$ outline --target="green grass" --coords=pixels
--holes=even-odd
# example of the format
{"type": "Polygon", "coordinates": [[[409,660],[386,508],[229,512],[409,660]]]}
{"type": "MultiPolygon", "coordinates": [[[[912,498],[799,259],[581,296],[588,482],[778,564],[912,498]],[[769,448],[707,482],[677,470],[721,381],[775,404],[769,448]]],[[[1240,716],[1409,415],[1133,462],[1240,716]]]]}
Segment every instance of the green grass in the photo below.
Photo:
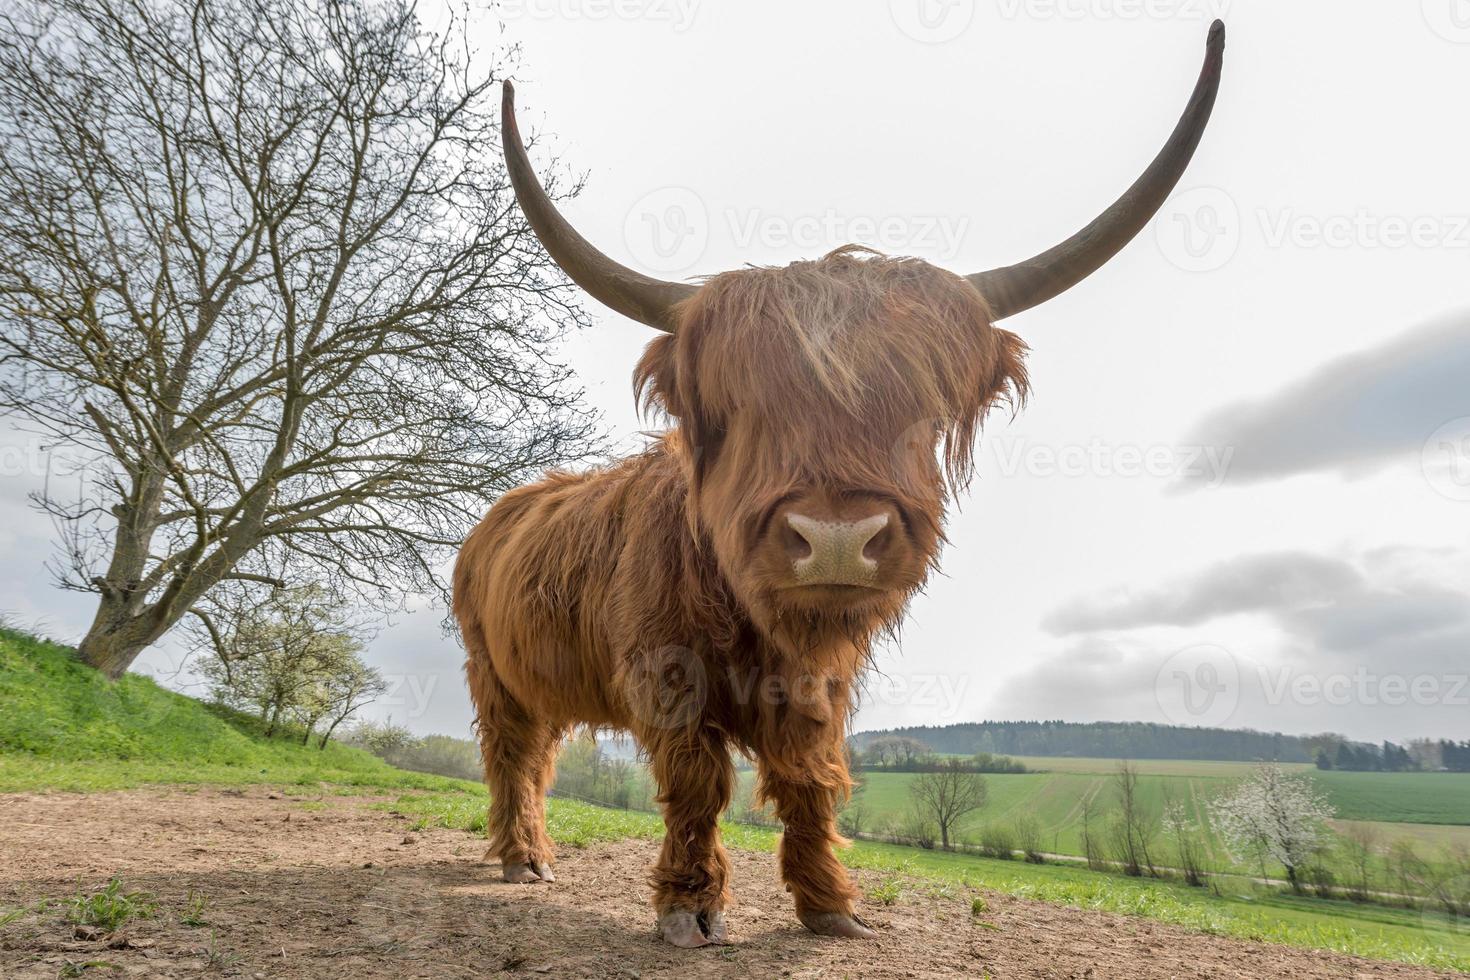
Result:
{"type": "Polygon", "coordinates": [[[157,906],[148,893],[136,891],[124,891],[122,880],[114,876],[102,890],[91,894],[80,894],[72,900],[67,911],[68,920],[78,925],[96,927],[110,933],[115,931],[127,922],[135,918],[151,918],[156,911],[157,906]]]}
{"type": "MultiPolygon", "coordinates": [[[[905,893],[916,888],[947,895],[955,888],[978,888],[1041,901],[1156,920],[1215,935],[1333,951],[1351,955],[1413,963],[1435,968],[1470,971],[1470,935],[1463,923],[1437,914],[1244,890],[1239,894],[1218,894],[1169,882],[1099,874],[1072,867],[1028,864],[860,841],[840,853],[848,866],[871,871],[883,876],[869,896],[887,905],[903,901],[905,893]]],[[[605,809],[566,799],[548,800],[548,829],[559,846],[580,847],[623,838],[659,839],[664,829],[657,815],[605,809]]],[[[482,834],[488,800],[481,789],[457,793],[411,794],[375,806],[414,818],[416,827],[450,827],[482,834]]],[[[721,830],[727,845],[748,850],[774,851],[778,837],[773,830],[724,823],[721,830]]],[[[972,894],[954,894],[958,909],[986,909],[972,894]]]]}
{"type": "Polygon", "coordinates": [[[111,790],[144,784],[255,783],[310,786],[326,783],[361,787],[449,789],[458,781],[394,769],[370,753],[333,743],[324,750],[303,746],[296,738],[266,738],[255,719],[166,690],[147,678],[132,673],[113,683],[75,659],[69,648],[0,628],[0,770],[0,792],[44,787],[77,791],[111,790]]]}

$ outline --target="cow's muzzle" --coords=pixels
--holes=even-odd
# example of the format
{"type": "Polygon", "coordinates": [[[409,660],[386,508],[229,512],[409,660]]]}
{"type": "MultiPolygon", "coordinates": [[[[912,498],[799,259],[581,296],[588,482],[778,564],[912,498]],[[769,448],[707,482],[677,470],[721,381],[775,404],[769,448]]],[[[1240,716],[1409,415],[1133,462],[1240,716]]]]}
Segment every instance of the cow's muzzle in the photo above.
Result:
{"type": "Polygon", "coordinates": [[[880,513],[858,520],[818,520],[795,512],[786,515],[787,523],[806,546],[807,554],[794,556],[793,567],[797,582],[802,585],[874,586],[878,578],[882,546],[889,533],[890,519],[888,514],[880,513]]]}

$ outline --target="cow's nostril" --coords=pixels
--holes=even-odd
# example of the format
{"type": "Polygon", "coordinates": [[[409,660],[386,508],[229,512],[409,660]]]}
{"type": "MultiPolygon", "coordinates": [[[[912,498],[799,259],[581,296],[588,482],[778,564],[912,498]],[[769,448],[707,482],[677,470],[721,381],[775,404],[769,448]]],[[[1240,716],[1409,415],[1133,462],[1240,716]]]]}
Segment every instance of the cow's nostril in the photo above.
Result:
{"type": "Polygon", "coordinates": [[[812,554],[812,544],[800,531],[794,524],[789,521],[782,526],[782,532],[783,545],[788,556],[794,561],[809,558],[812,554]]]}
{"type": "Polygon", "coordinates": [[[862,556],[872,561],[880,558],[886,549],[893,533],[891,525],[886,524],[867,541],[862,550],[862,556]]]}

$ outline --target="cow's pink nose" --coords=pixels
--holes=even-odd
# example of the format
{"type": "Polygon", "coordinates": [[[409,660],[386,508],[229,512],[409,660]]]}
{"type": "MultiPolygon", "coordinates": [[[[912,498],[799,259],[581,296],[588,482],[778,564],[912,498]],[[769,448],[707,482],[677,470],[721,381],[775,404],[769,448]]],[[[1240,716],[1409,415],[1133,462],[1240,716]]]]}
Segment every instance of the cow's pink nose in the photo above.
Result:
{"type": "Polygon", "coordinates": [[[877,555],[889,524],[889,514],[881,513],[856,521],[819,520],[795,513],[788,513],[787,524],[807,544],[808,552],[793,559],[793,568],[798,582],[805,585],[837,585],[870,586],[876,581],[879,567],[877,555]]]}

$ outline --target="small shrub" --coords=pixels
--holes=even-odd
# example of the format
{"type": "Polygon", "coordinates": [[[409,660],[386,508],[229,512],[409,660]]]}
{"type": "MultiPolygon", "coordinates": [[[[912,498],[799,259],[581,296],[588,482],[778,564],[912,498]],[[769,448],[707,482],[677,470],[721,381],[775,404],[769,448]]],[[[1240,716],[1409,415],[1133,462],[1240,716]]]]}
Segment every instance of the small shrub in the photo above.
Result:
{"type": "Polygon", "coordinates": [[[971,906],[971,913],[972,917],[977,917],[989,911],[988,903],[984,897],[980,896],[976,896],[972,901],[971,906]]]}
{"type": "Polygon", "coordinates": [[[1035,816],[1025,815],[1016,820],[1014,826],[1015,841],[1028,863],[1041,864],[1045,862],[1042,829],[1035,816]]]}
{"type": "Polygon", "coordinates": [[[1014,837],[1010,829],[998,823],[988,824],[981,830],[978,843],[979,850],[986,856],[1004,860],[1012,860],[1016,849],[1014,837]]]}
{"type": "Polygon", "coordinates": [[[860,800],[852,800],[838,810],[837,815],[838,830],[844,836],[850,838],[856,838],[860,836],[867,826],[867,811],[860,800]]]}
{"type": "Polygon", "coordinates": [[[925,850],[931,850],[935,847],[938,835],[934,823],[916,809],[910,815],[903,828],[904,836],[908,837],[912,843],[925,850]]]}
{"type": "Polygon", "coordinates": [[[1300,877],[1306,888],[1321,898],[1336,898],[1338,891],[1336,874],[1329,868],[1317,862],[1301,870],[1300,877]]]}

